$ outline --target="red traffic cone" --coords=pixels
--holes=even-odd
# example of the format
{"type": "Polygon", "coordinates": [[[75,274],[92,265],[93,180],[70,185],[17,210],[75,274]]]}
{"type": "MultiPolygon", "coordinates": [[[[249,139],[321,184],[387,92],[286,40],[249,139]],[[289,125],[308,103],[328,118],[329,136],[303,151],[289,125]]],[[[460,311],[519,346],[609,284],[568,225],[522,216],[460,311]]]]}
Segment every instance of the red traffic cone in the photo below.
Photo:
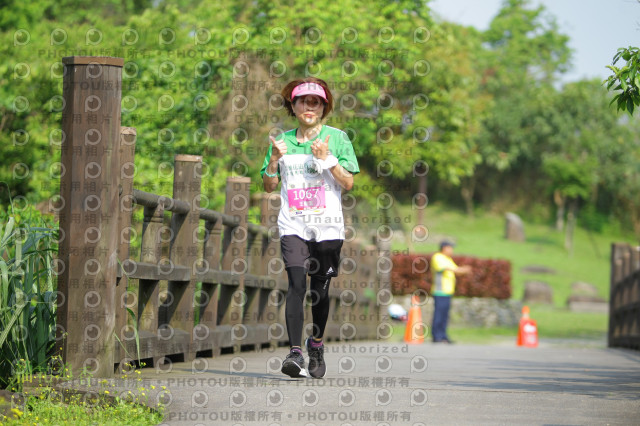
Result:
{"type": "Polygon", "coordinates": [[[534,347],[538,347],[538,339],[537,324],[535,320],[529,318],[529,310],[528,306],[523,306],[522,311],[522,316],[520,320],[519,327],[517,342],[517,346],[534,347]]]}
{"type": "Polygon", "coordinates": [[[422,314],[417,295],[412,296],[411,307],[409,311],[407,324],[405,331],[404,340],[406,343],[415,344],[424,343],[425,326],[422,320],[422,314]]]}

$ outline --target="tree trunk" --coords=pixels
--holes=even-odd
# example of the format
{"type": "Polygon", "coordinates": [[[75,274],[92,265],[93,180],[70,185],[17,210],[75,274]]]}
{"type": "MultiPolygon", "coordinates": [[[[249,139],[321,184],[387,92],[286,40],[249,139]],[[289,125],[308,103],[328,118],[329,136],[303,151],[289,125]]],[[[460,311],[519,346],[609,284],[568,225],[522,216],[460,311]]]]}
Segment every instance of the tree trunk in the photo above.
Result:
{"type": "Polygon", "coordinates": [[[424,225],[424,211],[426,207],[427,201],[427,183],[428,185],[427,177],[426,173],[419,176],[418,183],[418,189],[416,198],[417,216],[417,225],[424,225]]]}
{"type": "Polygon", "coordinates": [[[632,224],[636,238],[640,238],[640,210],[636,204],[632,202],[630,200],[628,204],[629,208],[630,216],[632,224]]]}
{"type": "Polygon", "coordinates": [[[567,224],[565,236],[565,249],[568,251],[570,258],[573,254],[573,248],[574,231],[576,223],[577,215],[578,202],[576,199],[572,199],[569,204],[569,210],[567,216],[567,224]]]}
{"type": "Polygon", "coordinates": [[[475,178],[473,177],[462,180],[461,187],[461,195],[465,203],[466,212],[469,217],[474,217],[474,209],[473,198],[475,190],[475,178]]]}
{"type": "Polygon", "coordinates": [[[564,223],[565,205],[566,197],[564,197],[558,189],[554,193],[554,201],[557,207],[556,214],[556,222],[555,227],[558,232],[562,231],[564,227],[564,223]]]}

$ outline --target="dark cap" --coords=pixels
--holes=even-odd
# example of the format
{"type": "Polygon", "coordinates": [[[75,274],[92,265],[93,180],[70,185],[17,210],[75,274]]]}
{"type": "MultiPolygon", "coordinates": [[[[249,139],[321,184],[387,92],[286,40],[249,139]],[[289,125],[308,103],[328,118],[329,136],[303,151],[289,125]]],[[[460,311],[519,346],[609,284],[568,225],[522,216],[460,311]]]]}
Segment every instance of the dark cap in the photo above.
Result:
{"type": "Polygon", "coordinates": [[[447,240],[443,240],[440,244],[440,250],[441,250],[446,246],[455,247],[455,243],[454,243],[451,241],[447,240]]]}

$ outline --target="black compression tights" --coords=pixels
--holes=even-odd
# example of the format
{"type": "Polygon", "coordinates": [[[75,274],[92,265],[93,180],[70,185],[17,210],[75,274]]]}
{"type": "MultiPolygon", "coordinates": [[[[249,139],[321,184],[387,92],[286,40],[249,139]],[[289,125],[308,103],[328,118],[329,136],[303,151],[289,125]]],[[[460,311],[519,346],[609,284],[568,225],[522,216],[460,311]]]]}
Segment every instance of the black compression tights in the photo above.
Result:
{"type": "Polygon", "coordinates": [[[316,276],[312,276],[310,285],[311,289],[312,312],[313,320],[313,327],[312,336],[319,341],[323,336],[328,317],[330,305],[330,300],[328,292],[330,285],[331,277],[316,276]]]}
{"type": "MultiPolygon", "coordinates": [[[[301,346],[301,339],[304,320],[304,299],[306,291],[306,269],[302,267],[292,267],[287,268],[289,287],[286,299],[285,316],[290,346],[301,346]]],[[[313,323],[313,330],[312,335],[317,339],[322,338],[328,317],[330,301],[328,295],[328,291],[331,277],[323,277],[311,276],[311,292],[313,323]]]]}

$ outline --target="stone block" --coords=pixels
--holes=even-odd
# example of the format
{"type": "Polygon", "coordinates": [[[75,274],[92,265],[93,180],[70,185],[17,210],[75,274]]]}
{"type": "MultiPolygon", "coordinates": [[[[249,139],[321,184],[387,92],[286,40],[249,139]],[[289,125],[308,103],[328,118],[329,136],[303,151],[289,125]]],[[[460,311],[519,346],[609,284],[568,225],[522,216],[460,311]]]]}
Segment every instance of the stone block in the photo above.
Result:
{"type": "Polygon", "coordinates": [[[578,294],[571,294],[567,300],[567,304],[576,303],[608,303],[605,299],[601,297],[596,295],[578,294]]]}
{"type": "Polygon", "coordinates": [[[505,216],[505,238],[512,241],[523,242],[525,241],[524,225],[521,219],[517,214],[511,212],[507,212],[505,216]]]}
{"type": "Polygon", "coordinates": [[[540,281],[527,281],[524,285],[525,287],[523,301],[523,303],[540,303],[553,304],[553,292],[551,288],[547,283],[540,281]]]}
{"type": "Polygon", "coordinates": [[[521,272],[525,274],[556,274],[556,270],[543,265],[526,265],[520,269],[521,272]]]}
{"type": "Polygon", "coordinates": [[[572,294],[588,295],[597,296],[598,294],[598,288],[592,284],[584,282],[575,282],[571,284],[571,290],[572,294]]]}
{"type": "Polygon", "coordinates": [[[596,313],[609,314],[609,303],[603,302],[570,302],[568,305],[569,309],[574,312],[581,312],[596,313]]]}

